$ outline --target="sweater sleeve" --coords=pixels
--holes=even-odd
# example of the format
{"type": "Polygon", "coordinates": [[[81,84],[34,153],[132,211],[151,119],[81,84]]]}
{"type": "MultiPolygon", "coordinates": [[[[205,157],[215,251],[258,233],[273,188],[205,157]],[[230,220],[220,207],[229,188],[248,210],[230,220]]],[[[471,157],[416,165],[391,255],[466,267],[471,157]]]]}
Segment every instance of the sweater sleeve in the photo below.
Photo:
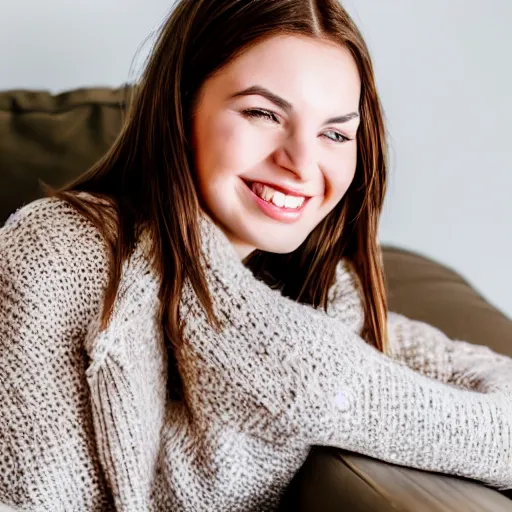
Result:
{"type": "Polygon", "coordinates": [[[377,351],[341,322],[323,312],[290,300],[253,278],[252,274],[226,262],[210,263],[212,295],[216,312],[223,325],[219,333],[209,325],[202,310],[189,299],[184,334],[186,340],[179,352],[180,366],[187,383],[187,396],[193,411],[208,411],[210,418],[220,414],[223,421],[234,421],[237,429],[272,442],[299,449],[313,445],[328,445],[360,453],[397,464],[476,479],[499,488],[512,488],[512,395],[501,389],[482,393],[463,389],[428,378],[377,351]]]}
{"type": "Polygon", "coordinates": [[[26,206],[11,217],[0,232],[0,502],[25,510],[38,511],[105,510],[109,501],[100,466],[96,456],[88,390],[85,373],[87,363],[81,343],[90,320],[98,312],[102,280],[105,276],[103,251],[97,233],[66,204],[56,200],[45,199],[26,206]]]}
{"type": "MultiPolygon", "coordinates": [[[[512,392],[512,358],[494,352],[490,348],[458,340],[452,340],[437,328],[426,323],[408,318],[400,314],[389,312],[387,329],[389,346],[388,355],[392,358],[405,364],[415,371],[431,378],[463,388],[484,392],[499,388],[512,392]]],[[[349,262],[342,260],[338,265],[336,272],[336,281],[329,291],[328,314],[356,332],[360,332],[363,321],[363,311],[361,302],[359,281],[349,262]]]]}
{"type": "Polygon", "coordinates": [[[413,320],[391,311],[388,315],[388,335],[390,347],[390,356],[405,363],[412,369],[429,377],[463,388],[487,393],[493,391],[500,391],[507,392],[512,395],[512,358],[496,353],[488,347],[448,338],[442,331],[424,322],[413,320]]]}

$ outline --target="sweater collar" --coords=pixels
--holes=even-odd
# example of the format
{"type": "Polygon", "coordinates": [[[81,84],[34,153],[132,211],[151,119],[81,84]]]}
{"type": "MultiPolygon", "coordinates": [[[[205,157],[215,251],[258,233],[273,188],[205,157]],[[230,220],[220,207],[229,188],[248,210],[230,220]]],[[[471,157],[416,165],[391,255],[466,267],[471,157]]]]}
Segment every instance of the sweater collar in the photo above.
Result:
{"type": "Polygon", "coordinates": [[[233,245],[222,230],[208,214],[201,212],[199,219],[199,226],[201,238],[201,246],[204,260],[203,263],[206,269],[213,272],[223,278],[228,280],[254,278],[252,273],[242,262],[233,245]]]}

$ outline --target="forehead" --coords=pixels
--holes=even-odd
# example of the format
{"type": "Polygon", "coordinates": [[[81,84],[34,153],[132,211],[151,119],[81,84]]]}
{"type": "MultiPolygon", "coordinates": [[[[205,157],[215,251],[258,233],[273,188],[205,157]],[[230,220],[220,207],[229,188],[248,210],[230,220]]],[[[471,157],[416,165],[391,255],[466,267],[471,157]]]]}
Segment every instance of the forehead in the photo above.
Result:
{"type": "Polygon", "coordinates": [[[260,42],[246,50],[222,69],[218,76],[220,87],[232,92],[254,85],[261,85],[289,101],[297,108],[303,107],[324,109],[357,109],[359,100],[361,83],[356,63],[349,49],[321,40],[295,36],[276,36],[260,42]]]}

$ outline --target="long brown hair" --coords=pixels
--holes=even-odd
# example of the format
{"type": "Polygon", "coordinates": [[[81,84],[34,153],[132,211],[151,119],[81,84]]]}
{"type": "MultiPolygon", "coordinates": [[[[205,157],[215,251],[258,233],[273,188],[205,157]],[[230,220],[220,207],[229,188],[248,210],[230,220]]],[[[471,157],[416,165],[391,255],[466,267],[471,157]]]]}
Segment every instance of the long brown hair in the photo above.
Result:
{"type": "Polygon", "coordinates": [[[119,284],[123,262],[131,255],[142,229],[148,229],[154,244],[152,253],[154,269],[162,281],[159,293],[163,331],[170,348],[182,341],[179,301],[184,283],[188,278],[212,322],[216,323],[205,277],[196,256],[201,252],[198,220],[200,209],[190,143],[192,115],[198,92],[205,80],[248,47],[264,38],[285,33],[326,39],[349,49],[357,64],[361,78],[360,125],[357,138],[358,154],[355,178],[344,198],[292,254],[280,255],[257,251],[244,262],[259,276],[270,276],[289,297],[318,306],[326,307],[328,289],[334,281],[336,265],[344,257],[351,261],[359,278],[365,314],[363,337],[383,352],[386,347],[386,298],[382,265],[377,238],[377,229],[385,191],[386,175],[386,149],[384,125],[369,52],[360,33],[338,0],[180,0],[162,28],[118,138],[106,155],[78,179],[59,190],[47,189],[48,193],[68,201],[93,222],[105,237],[110,251],[110,277],[104,300],[102,327],[108,325],[119,284]],[[100,208],[85,195],[76,195],[81,191],[106,200],[109,206],[100,208]]]}

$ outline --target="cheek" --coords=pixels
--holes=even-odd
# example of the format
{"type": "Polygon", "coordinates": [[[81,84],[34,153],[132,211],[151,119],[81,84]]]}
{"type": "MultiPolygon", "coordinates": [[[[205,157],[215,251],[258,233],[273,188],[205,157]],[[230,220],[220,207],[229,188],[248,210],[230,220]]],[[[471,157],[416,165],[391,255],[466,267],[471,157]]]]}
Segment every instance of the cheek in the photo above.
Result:
{"type": "Polygon", "coordinates": [[[231,144],[233,135],[226,124],[221,122],[221,120],[213,118],[209,118],[205,120],[198,120],[198,127],[195,140],[195,146],[196,164],[200,173],[203,174],[209,171],[213,171],[219,162],[221,163],[226,153],[225,146],[231,144]]]}
{"type": "Polygon", "coordinates": [[[336,203],[343,197],[353,180],[355,173],[357,162],[357,152],[356,150],[333,162],[326,169],[324,173],[326,188],[326,196],[329,201],[336,203]]]}
{"type": "Polygon", "coordinates": [[[236,114],[229,113],[209,122],[207,134],[204,125],[200,128],[204,134],[202,139],[197,141],[198,145],[198,163],[203,173],[206,168],[211,174],[220,175],[242,174],[258,163],[265,155],[265,146],[253,128],[236,114]]]}

